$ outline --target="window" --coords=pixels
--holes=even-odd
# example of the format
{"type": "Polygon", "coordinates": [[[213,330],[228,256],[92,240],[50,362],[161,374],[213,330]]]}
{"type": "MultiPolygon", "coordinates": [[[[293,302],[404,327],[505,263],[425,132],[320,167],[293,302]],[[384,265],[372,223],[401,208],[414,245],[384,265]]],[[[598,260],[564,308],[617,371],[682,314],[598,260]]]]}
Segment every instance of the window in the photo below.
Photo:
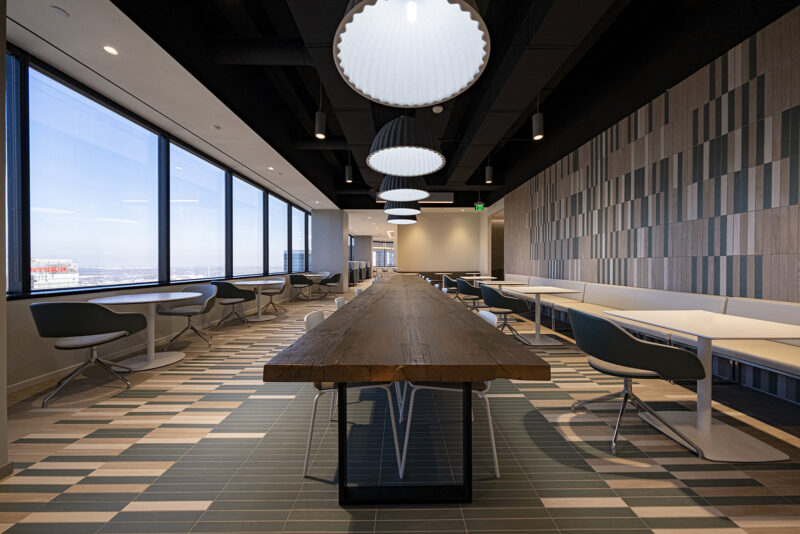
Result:
{"type": "Polygon", "coordinates": [[[157,214],[158,178],[158,136],[40,72],[29,68],[30,190],[30,270],[32,291],[158,281],[158,218],[157,214]]]}
{"type": "Polygon", "coordinates": [[[379,267],[394,266],[394,242],[375,241],[373,244],[373,265],[379,267]]]}
{"type": "Polygon", "coordinates": [[[170,280],[183,280],[225,277],[225,171],[171,143],[170,151],[170,280]]]}
{"type": "Polygon", "coordinates": [[[287,203],[269,194],[268,206],[269,222],[269,251],[268,255],[269,261],[268,271],[270,274],[279,273],[285,273],[289,272],[288,251],[288,207],[287,203]]]}
{"type": "Polygon", "coordinates": [[[292,253],[291,268],[292,272],[302,272],[306,270],[306,264],[305,260],[306,256],[305,246],[306,226],[306,215],[304,211],[292,206],[292,253]]]}
{"type": "Polygon", "coordinates": [[[264,197],[263,191],[234,176],[232,184],[233,230],[233,276],[264,274],[263,262],[264,234],[263,205],[264,197]]]}

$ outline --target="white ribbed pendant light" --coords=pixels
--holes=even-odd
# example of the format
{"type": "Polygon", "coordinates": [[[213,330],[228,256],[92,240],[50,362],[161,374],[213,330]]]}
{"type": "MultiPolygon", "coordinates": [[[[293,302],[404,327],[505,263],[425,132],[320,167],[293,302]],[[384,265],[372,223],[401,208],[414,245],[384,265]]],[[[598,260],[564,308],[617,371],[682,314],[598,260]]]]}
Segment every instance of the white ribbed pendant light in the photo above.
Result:
{"type": "Polygon", "coordinates": [[[363,96],[375,102],[394,107],[425,107],[452,99],[472,85],[485,69],[489,57],[490,41],[488,30],[481,16],[468,0],[351,0],[347,7],[347,11],[334,36],[333,54],[335,63],[346,83],[363,96]]]}

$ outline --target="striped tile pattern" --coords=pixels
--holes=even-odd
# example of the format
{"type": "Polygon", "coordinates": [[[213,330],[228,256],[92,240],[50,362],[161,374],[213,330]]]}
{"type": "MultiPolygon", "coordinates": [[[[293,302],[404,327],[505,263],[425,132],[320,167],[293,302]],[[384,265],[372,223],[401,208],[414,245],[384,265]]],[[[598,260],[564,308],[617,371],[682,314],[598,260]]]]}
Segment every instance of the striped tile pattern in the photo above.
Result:
{"type": "MultiPolygon", "coordinates": [[[[491,393],[502,479],[493,479],[485,412],[476,402],[474,420],[475,499],[469,506],[363,507],[341,509],[336,500],[336,421],[328,421],[328,401],[322,400],[313,446],[310,478],[300,478],[313,390],[308,384],[261,384],[261,365],[302,333],[302,316],[313,308],[333,312],[332,299],[292,305],[278,320],[246,328],[232,325],[215,335],[211,350],[197,343],[185,348],[189,357],[175,366],[136,376],[135,387],[86,402],[70,396],[44,410],[37,408],[38,394],[11,408],[12,451],[17,473],[0,484],[0,533],[64,533],[303,532],[602,533],[783,534],[800,530],[800,466],[796,439],[718,405],[718,416],[736,425],[755,424],[760,428],[750,430],[791,454],[791,462],[763,465],[717,464],[699,460],[628,412],[617,457],[606,451],[617,405],[595,405],[591,411],[571,413],[570,402],[619,389],[620,381],[593,371],[572,343],[539,353],[553,365],[553,382],[496,381],[491,393]]],[[[409,480],[449,480],[460,471],[459,397],[445,391],[419,395],[409,453],[409,480]]],[[[385,398],[368,391],[351,399],[349,435],[352,475],[356,480],[397,481],[387,427],[385,398]]],[[[691,408],[692,393],[671,383],[649,382],[638,386],[640,395],[664,409],[691,408]]],[[[91,377],[81,395],[108,390],[101,378],[91,377]]]]}
{"type": "Polygon", "coordinates": [[[505,260],[506,272],[643,287],[724,295],[798,301],[800,238],[800,83],[796,80],[800,67],[800,8],[795,9],[532,178],[505,198],[505,260]]]}

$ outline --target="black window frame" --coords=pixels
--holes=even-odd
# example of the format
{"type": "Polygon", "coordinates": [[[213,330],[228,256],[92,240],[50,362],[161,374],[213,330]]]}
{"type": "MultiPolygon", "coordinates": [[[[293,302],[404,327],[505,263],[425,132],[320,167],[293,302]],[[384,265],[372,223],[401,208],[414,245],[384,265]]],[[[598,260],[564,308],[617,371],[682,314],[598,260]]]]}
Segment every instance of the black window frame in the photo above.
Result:
{"type": "Polygon", "coordinates": [[[12,300],[141,288],[154,288],[217,280],[287,275],[291,273],[291,258],[286,272],[269,273],[268,263],[269,245],[269,214],[268,199],[270,194],[287,204],[287,245],[291,251],[291,219],[292,207],[305,213],[305,273],[309,268],[308,234],[310,211],[216,160],[200,150],[173,136],[122,106],[13,44],[7,43],[6,61],[13,57],[12,75],[6,81],[9,98],[6,103],[7,131],[7,155],[8,265],[9,269],[7,299],[12,300]],[[29,67],[37,70],[61,84],[156,135],[158,139],[158,211],[158,281],[144,283],[78,287],[53,290],[32,290],[30,264],[30,154],[28,84],[29,67]],[[225,171],[225,276],[221,277],[174,281],[170,279],[170,173],[169,150],[171,143],[225,171]],[[232,181],[234,176],[261,190],[264,196],[263,217],[263,243],[264,265],[262,274],[233,276],[232,181]]]}

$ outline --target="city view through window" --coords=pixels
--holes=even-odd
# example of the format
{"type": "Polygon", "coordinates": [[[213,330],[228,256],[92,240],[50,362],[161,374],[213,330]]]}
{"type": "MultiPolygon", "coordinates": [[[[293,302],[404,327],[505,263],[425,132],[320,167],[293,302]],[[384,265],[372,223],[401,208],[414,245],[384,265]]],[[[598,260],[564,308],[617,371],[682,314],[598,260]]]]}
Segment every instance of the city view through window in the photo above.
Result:
{"type": "MultiPolygon", "coordinates": [[[[32,291],[158,282],[158,135],[35,69],[29,67],[30,203],[30,265],[32,291]]],[[[170,280],[187,280],[225,277],[225,170],[172,143],[169,150],[170,258],[170,280]]],[[[268,196],[269,221],[264,221],[264,191],[243,180],[232,176],[233,276],[259,275],[264,273],[264,236],[268,222],[268,273],[303,272],[306,265],[306,213],[272,195],[268,196]],[[288,233],[291,216],[292,236],[288,233]]]]}

